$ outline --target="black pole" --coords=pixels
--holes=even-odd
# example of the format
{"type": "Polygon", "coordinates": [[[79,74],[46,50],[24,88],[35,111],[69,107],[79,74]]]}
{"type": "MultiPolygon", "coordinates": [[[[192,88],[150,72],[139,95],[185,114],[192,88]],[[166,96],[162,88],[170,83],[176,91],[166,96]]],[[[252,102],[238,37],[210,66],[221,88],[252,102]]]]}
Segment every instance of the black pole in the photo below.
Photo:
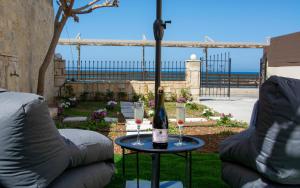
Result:
{"type": "MultiPolygon", "coordinates": [[[[158,105],[158,88],[160,87],[161,77],[161,42],[163,38],[164,33],[164,29],[166,29],[166,25],[167,23],[171,23],[171,21],[165,21],[167,22],[162,21],[162,0],[157,0],[156,3],[156,20],[155,20],[153,25],[154,35],[156,42],[156,46],[155,67],[155,111],[157,111],[158,105]]],[[[151,188],[158,188],[159,186],[160,172],[160,154],[153,154],[152,157],[152,175],[151,188]]]]}
{"type": "Polygon", "coordinates": [[[167,22],[162,21],[162,0],[157,0],[156,13],[156,19],[153,25],[154,35],[156,42],[156,47],[155,66],[155,108],[157,108],[157,104],[158,98],[157,92],[160,85],[161,77],[161,42],[163,38],[164,33],[164,29],[166,29],[166,25],[167,23],[171,23],[171,21],[165,21],[167,22]]]}
{"type": "Polygon", "coordinates": [[[161,42],[163,38],[164,31],[162,27],[163,27],[162,16],[162,0],[157,0],[156,11],[156,19],[153,26],[154,31],[154,35],[156,42],[156,47],[155,66],[155,109],[157,106],[158,97],[157,92],[160,85],[161,77],[161,42]]]}

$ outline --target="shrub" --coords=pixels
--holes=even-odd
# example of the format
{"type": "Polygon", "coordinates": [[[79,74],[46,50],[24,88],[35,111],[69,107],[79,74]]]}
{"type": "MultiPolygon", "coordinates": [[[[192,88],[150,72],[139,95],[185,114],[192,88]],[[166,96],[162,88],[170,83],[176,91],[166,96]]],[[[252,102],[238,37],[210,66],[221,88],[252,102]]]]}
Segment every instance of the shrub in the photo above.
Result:
{"type": "Polygon", "coordinates": [[[155,99],[155,96],[153,92],[149,91],[145,96],[144,98],[144,102],[148,103],[150,101],[155,99]]]}
{"type": "Polygon", "coordinates": [[[132,101],[135,102],[140,101],[138,100],[143,100],[144,102],[145,98],[142,94],[140,94],[134,93],[132,97],[132,101]]]}
{"type": "Polygon", "coordinates": [[[105,96],[107,101],[108,100],[113,100],[114,98],[114,92],[109,90],[107,90],[105,96]]]}
{"type": "Polygon", "coordinates": [[[72,85],[66,85],[64,88],[64,93],[65,93],[64,97],[66,98],[70,98],[75,97],[74,89],[72,85]]]}
{"type": "Polygon", "coordinates": [[[232,116],[233,117],[230,113],[226,115],[227,114],[222,113],[220,118],[221,119],[217,120],[217,125],[220,126],[229,126],[234,127],[243,126],[237,121],[232,120],[232,116]]]}
{"type": "Polygon", "coordinates": [[[150,100],[148,103],[148,107],[152,109],[156,108],[155,107],[155,100],[150,100]]]}
{"type": "Polygon", "coordinates": [[[89,92],[85,92],[87,91],[83,92],[82,92],[80,96],[80,100],[83,101],[87,101],[88,99],[89,92]]]}
{"type": "Polygon", "coordinates": [[[177,94],[175,93],[166,93],[165,100],[167,102],[176,102],[177,96],[177,94]]]}
{"type": "Polygon", "coordinates": [[[197,104],[193,102],[187,102],[186,104],[186,108],[192,110],[199,110],[199,108],[197,104]]]}
{"type": "Polygon", "coordinates": [[[175,93],[171,93],[170,98],[170,102],[176,102],[177,98],[177,94],[175,93]]]}
{"type": "Polygon", "coordinates": [[[147,115],[150,117],[153,117],[155,113],[156,112],[152,109],[149,110],[147,115]]]}
{"type": "Polygon", "coordinates": [[[91,120],[95,122],[100,122],[105,120],[103,119],[107,116],[107,112],[104,110],[100,110],[98,111],[94,111],[91,116],[91,120]]]}
{"type": "Polygon", "coordinates": [[[192,101],[193,99],[191,93],[189,89],[181,89],[180,93],[180,97],[182,97],[186,99],[188,101],[192,101]]]}
{"type": "Polygon", "coordinates": [[[103,101],[105,97],[105,93],[99,92],[95,92],[94,99],[96,101],[103,101]]]}
{"type": "Polygon", "coordinates": [[[179,97],[176,101],[178,103],[186,103],[187,101],[185,100],[187,99],[183,97],[179,97]]]}
{"type": "Polygon", "coordinates": [[[202,115],[204,117],[208,119],[210,119],[210,117],[214,115],[214,112],[210,109],[206,108],[208,109],[204,109],[202,115]]]}
{"type": "Polygon", "coordinates": [[[127,93],[125,92],[119,92],[118,95],[118,99],[121,100],[126,100],[127,96],[127,93]]]}
{"type": "Polygon", "coordinates": [[[110,111],[114,110],[118,103],[114,101],[109,101],[108,103],[107,101],[106,108],[109,112],[110,111]]]}

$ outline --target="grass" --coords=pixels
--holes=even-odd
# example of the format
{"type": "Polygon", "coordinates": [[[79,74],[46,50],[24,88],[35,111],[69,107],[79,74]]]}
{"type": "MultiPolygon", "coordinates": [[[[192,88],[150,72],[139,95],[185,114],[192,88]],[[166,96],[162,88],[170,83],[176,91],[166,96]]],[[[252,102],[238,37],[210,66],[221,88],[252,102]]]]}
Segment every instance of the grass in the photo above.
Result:
{"type": "MultiPolygon", "coordinates": [[[[198,109],[197,110],[188,108],[186,108],[186,117],[191,118],[199,117],[201,116],[203,111],[206,107],[204,105],[196,104],[194,105],[196,105],[198,109]]],[[[168,117],[171,118],[176,118],[176,102],[165,102],[165,107],[168,114],[168,117]]],[[[145,106],[145,110],[148,111],[149,111],[149,107],[145,106]]]]}
{"type": "MultiPolygon", "coordinates": [[[[228,186],[222,181],[221,176],[221,163],[218,154],[211,153],[209,154],[200,154],[195,152],[192,156],[193,159],[192,164],[193,167],[192,172],[192,180],[194,188],[205,187],[212,188],[216,187],[221,188],[228,188],[228,186]]],[[[178,180],[184,182],[185,178],[185,159],[171,154],[161,155],[161,164],[160,179],[161,181],[174,180],[178,180]]],[[[122,155],[115,155],[116,173],[111,183],[106,187],[111,188],[117,188],[122,187],[123,180],[122,177],[122,155]]],[[[144,154],[140,154],[140,178],[143,179],[150,180],[151,176],[151,159],[150,155],[144,154]]],[[[136,164],[135,155],[127,155],[126,158],[126,180],[132,180],[136,179],[136,164]]]]}
{"type": "MultiPolygon", "coordinates": [[[[106,102],[90,101],[80,101],[78,105],[74,108],[69,108],[64,110],[64,115],[67,116],[85,116],[89,117],[93,111],[100,109],[104,109],[106,105],[106,102]]],[[[110,111],[108,111],[108,117],[118,117],[118,113],[120,112],[120,103],[118,103],[118,104],[114,110],[110,111]]]]}

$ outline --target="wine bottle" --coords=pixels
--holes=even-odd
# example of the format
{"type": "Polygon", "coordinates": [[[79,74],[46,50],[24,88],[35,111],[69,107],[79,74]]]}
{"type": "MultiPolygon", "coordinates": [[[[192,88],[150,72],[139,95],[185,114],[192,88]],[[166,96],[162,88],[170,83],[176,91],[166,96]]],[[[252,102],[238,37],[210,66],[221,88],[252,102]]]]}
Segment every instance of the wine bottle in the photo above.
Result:
{"type": "Polygon", "coordinates": [[[153,148],[158,149],[166,149],[168,146],[168,119],[164,104],[164,91],[162,87],[159,87],[158,92],[158,100],[157,104],[158,106],[156,107],[153,122],[153,133],[152,138],[153,148]]]}

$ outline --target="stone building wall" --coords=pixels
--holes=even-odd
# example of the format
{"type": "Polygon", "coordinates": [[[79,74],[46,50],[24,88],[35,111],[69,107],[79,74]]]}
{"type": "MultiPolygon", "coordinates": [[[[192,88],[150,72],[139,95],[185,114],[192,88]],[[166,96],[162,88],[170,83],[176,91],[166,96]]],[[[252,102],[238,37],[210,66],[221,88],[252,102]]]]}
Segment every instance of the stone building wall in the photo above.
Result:
{"type": "MultiPolygon", "coordinates": [[[[16,91],[36,93],[37,83],[38,71],[48,48],[53,32],[54,13],[53,10],[52,0],[0,0],[0,70],[2,77],[6,77],[6,81],[1,80],[0,87],[8,87],[7,89],[16,91]],[[9,72],[4,72],[5,66],[10,68],[5,70],[9,72]],[[16,58],[13,60],[6,57],[11,57],[16,58]]],[[[49,67],[47,72],[46,79],[45,97],[50,100],[54,95],[54,78],[53,74],[54,70],[53,62],[49,67]]]]}

